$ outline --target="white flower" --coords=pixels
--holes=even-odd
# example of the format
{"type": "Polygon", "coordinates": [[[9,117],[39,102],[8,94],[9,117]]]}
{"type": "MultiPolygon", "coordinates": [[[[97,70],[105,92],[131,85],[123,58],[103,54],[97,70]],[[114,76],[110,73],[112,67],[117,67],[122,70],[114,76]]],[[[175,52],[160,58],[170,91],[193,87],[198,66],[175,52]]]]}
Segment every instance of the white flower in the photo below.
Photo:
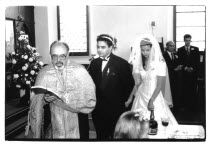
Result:
{"type": "Polygon", "coordinates": [[[32,69],[30,73],[32,74],[30,75],[32,75],[36,74],[35,73],[34,69],[33,71],[32,69]]]}
{"type": "Polygon", "coordinates": [[[16,64],[17,62],[14,58],[12,61],[13,64],[16,64]]]}
{"type": "Polygon", "coordinates": [[[32,50],[36,50],[36,48],[34,47],[32,47],[32,50]]]}
{"type": "Polygon", "coordinates": [[[28,74],[25,74],[25,76],[28,76],[28,74]]]}
{"type": "Polygon", "coordinates": [[[30,84],[30,81],[26,81],[26,84],[30,84]]]}
{"type": "Polygon", "coordinates": [[[28,64],[26,62],[25,66],[28,68],[28,64]]]}
{"type": "Polygon", "coordinates": [[[25,54],[24,59],[28,59],[28,55],[26,55],[25,54]]]}
{"type": "Polygon", "coordinates": [[[37,69],[37,66],[35,64],[34,69],[37,69]]]}
{"type": "Polygon", "coordinates": [[[29,62],[32,62],[33,60],[33,58],[29,58],[29,62]]]}
{"type": "Polygon", "coordinates": [[[44,64],[44,63],[40,61],[39,63],[42,67],[44,64]]]}
{"type": "Polygon", "coordinates": [[[29,49],[31,49],[31,46],[29,45],[25,46],[29,49]]]}
{"type": "Polygon", "coordinates": [[[107,74],[108,75],[110,71],[108,67],[107,74]]]}
{"type": "Polygon", "coordinates": [[[24,58],[24,55],[21,55],[21,58],[24,58]]]}
{"type": "Polygon", "coordinates": [[[12,55],[15,55],[15,52],[12,52],[12,55]]]}
{"type": "Polygon", "coordinates": [[[20,41],[23,40],[23,36],[21,36],[17,39],[20,41]]]}
{"type": "Polygon", "coordinates": [[[16,85],[17,89],[18,88],[22,87],[20,85],[16,85]]]}
{"type": "Polygon", "coordinates": [[[38,51],[36,54],[35,52],[36,56],[40,56],[39,55],[38,51]]]}
{"type": "Polygon", "coordinates": [[[25,37],[24,40],[25,38],[25,43],[28,43],[29,42],[25,37]]]}
{"type": "Polygon", "coordinates": [[[14,78],[18,78],[20,76],[18,74],[14,74],[13,76],[14,78]]]}
{"type": "Polygon", "coordinates": [[[97,53],[96,55],[94,54],[92,55],[94,59],[99,58],[99,55],[97,53]]]}
{"type": "Polygon", "coordinates": [[[19,33],[21,34],[19,35],[24,34],[25,34],[24,31],[20,31],[19,33]]]}
{"type": "Polygon", "coordinates": [[[22,70],[26,71],[24,70],[27,70],[27,68],[28,67],[24,66],[23,65],[22,70]]]}

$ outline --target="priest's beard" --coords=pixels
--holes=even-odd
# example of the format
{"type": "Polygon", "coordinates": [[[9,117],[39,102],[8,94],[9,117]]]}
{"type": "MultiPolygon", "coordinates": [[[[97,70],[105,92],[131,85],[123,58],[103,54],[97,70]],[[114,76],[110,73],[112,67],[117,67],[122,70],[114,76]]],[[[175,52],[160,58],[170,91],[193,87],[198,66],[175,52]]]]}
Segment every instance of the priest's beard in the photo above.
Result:
{"type": "Polygon", "coordinates": [[[60,71],[64,69],[64,65],[63,65],[60,67],[55,66],[55,69],[60,71]]]}
{"type": "Polygon", "coordinates": [[[55,69],[61,71],[65,68],[63,67],[65,67],[63,62],[57,62],[55,65],[55,69]]]}

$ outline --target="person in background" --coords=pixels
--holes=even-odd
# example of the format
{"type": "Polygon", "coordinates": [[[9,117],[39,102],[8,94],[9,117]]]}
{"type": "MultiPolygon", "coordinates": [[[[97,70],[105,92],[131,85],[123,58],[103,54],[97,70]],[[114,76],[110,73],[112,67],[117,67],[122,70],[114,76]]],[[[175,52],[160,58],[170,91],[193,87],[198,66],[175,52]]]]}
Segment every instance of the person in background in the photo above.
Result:
{"type": "Polygon", "coordinates": [[[114,139],[125,139],[123,140],[130,139],[143,139],[147,138],[149,130],[149,122],[150,121],[141,119],[141,115],[138,113],[130,111],[126,111],[128,112],[123,113],[120,117],[116,125],[114,135],[114,139]]]}
{"type": "Polygon", "coordinates": [[[163,56],[166,62],[168,69],[170,84],[172,96],[174,105],[173,108],[174,110],[179,108],[180,105],[182,101],[180,100],[181,96],[180,94],[182,89],[180,76],[182,69],[183,66],[182,65],[178,65],[178,57],[176,53],[176,49],[175,44],[173,41],[168,41],[166,44],[166,50],[163,54],[163,56]]]}
{"type": "Polygon", "coordinates": [[[126,111],[125,103],[127,100],[132,90],[134,85],[134,81],[130,67],[129,63],[125,60],[113,54],[112,52],[116,47],[116,39],[107,34],[102,34],[97,37],[97,52],[99,57],[91,61],[89,68],[89,72],[96,86],[96,97],[97,101],[96,106],[93,112],[92,111],[92,116],[97,135],[97,139],[102,140],[112,139],[116,123],[121,114],[126,111]]]}
{"type": "Polygon", "coordinates": [[[179,60],[179,64],[183,66],[182,69],[183,69],[182,84],[183,85],[182,92],[182,102],[184,103],[183,108],[193,110],[196,108],[196,96],[197,80],[199,69],[200,58],[199,53],[199,48],[194,46],[191,46],[191,39],[192,39],[191,35],[185,33],[184,38],[185,45],[179,48],[177,53],[179,60]]]}
{"type": "Polygon", "coordinates": [[[26,136],[30,130],[31,134],[32,134],[31,138],[42,139],[46,138],[49,139],[79,139],[80,137],[78,117],[78,113],[90,113],[94,109],[96,102],[95,90],[95,86],[93,81],[91,77],[83,66],[76,63],[68,59],[69,49],[68,45],[66,43],[59,41],[54,41],[50,47],[50,52],[52,64],[47,65],[39,72],[35,82],[35,86],[43,86],[46,88],[50,88],[59,93],[60,98],[53,94],[39,93],[33,92],[30,98],[30,107],[28,124],[26,130],[26,136]],[[47,104],[49,104],[51,117],[50,125],[44,131],[43,125],[44,114],[43,106],[47,104]]]}
{"type": "Polygon", "coordinates": [[[161,124],[161,119],[165,118],[169,120],[171,125],[176,125],[178,124],[170,109],[173,105],[170,88],[167,65],[163,57],[161,52],[160,47],[156,39],[150,34],[141,34],[135,41],[133,47],[131,58],[129,61],[133,66],[133,74],[135,81],[135,86],[128,100],[128,101],[132,102],[133,95],[135,95],[131,111],[143,113],[142,114],[145,119],[150,119],[150,115],[152,110],[154,110],[155,120],[161,124]]]}

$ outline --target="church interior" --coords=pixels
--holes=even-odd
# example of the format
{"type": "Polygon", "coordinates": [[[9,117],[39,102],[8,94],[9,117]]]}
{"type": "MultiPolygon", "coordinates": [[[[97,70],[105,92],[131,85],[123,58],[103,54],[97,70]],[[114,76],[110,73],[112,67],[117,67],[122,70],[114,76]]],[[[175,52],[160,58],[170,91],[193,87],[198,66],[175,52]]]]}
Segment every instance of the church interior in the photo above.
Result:
{"type": "MultiPolygon", "coordinates": [[[[206,64],[205,61],[206,35],[205,37],[206,24],[205,20],[206,14],[206,10],[205,6],[189,6],[167,5],[162,6],[134,5],[93,5],[67,6],[61,5],[59,6],[10,6],[5,8],[5,29],[6,33],[5,42],[5,115],[5,140],[24,140],[25,128],[27,124],[29,107],[30,93],[30,87],[26,87],[21,91],[14,82],[14,77],[11,69],[14,63],[11,56],[22,44],[18,44],[18,34],[23,33],[28,39],[30,45],[36,49],[38,61],[42,62],[44,67],[52,62],[49,54],[50,44],[56,40],[63,40],[69,45],[70,49],[69,59],[85,66],[86,69],[89,66],[91,58],[97,55],[96,42],[96,37],[100,34],[110,34],[117,38],[117,49],[113,53],[128,61],[134,40],[139,35],[143,33],[150,33],[156,37],[160,45],[161,51],[164,52],[168,41],[173,41],[176,45],[176,49],[184,45],[183,36],[187,33],[192,35],[192,45],[199,47],[200,59],[199,71],[197,81],[195,105],[193,109],[177,108],[171,109],[175,117],[179,124],[190,125],[201,125],[206,129],[206,111],[205,68],[206,64]]],[[[89,128],[90,140],[96,137],[95,129],[92,120],[91,114],[89,114],[89,128]]]]}

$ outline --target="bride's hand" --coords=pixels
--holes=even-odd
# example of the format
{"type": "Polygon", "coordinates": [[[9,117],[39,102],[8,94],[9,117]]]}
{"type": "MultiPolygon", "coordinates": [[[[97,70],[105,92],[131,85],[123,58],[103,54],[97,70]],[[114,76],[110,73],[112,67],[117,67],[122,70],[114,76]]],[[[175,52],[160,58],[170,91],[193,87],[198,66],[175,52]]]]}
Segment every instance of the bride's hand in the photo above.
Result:
{"type": "Polygon", "coordinates": [[[128,101],[125,102],[125,107],[128,108],[132,101],[129,97],[128,101]]]}
{"type": "Polygon", "coordinates": [[[154,100],[150,99],[148,105],[148,109],[149,111],[154,110],[154,106],[153,101],[154,100]]]}

